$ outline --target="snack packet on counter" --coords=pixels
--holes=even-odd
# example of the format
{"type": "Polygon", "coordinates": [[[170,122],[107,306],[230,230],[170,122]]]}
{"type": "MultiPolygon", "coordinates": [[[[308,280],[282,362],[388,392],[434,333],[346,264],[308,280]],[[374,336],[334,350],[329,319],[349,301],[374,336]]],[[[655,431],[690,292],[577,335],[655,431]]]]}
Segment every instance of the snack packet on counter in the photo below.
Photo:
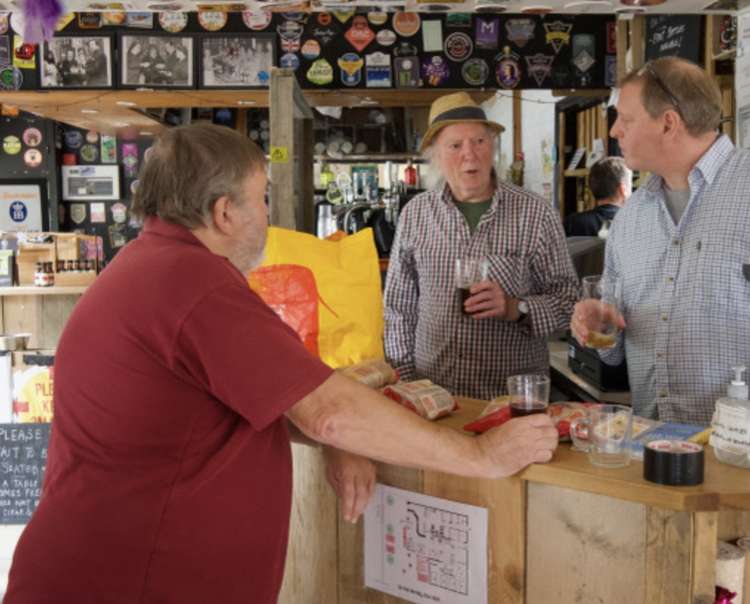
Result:
{"type": "MultiPolygon", "coordinates": [[[[509,400],[507,396],[499,397],[488,403],[483,412],[474,420],[463,427],[467,431],[478,433],[482,433],[491,428],[502,425],[511,418],[510,407],[508,406],[509,400]]],[[[548,405],[547,414],[553,419],[561,440],[570,440],[570,423],[574,418],[584,416],[586,408],[597,405],[598,403],[561,402],[548,405]]]]}
{"type": "Polygon", "coordinates": [[[349,378],[359,382],[366,386],[377,389],[393,383],[397,382],[399,378],[398,372],[393,368],[383,359],[373,359],[336,370],[341,374],[349,378]]]}
{"type": "Polygon", "coordinates": [[[427,379],[410,382],[401,382],[386,387],[382,390],[385,396],[406,407],[426,419],[433,420],[448,415],[458,408],[458,404],[451,393],[427,379]]]}

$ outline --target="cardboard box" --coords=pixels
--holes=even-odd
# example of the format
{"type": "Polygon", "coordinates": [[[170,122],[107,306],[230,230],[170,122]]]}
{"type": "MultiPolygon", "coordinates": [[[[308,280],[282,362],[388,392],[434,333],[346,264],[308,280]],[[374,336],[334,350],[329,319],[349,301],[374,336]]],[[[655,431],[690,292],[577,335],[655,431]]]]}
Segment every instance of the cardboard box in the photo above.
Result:
{"type": "Polygon", "coordinates": [[[18,268],[18,284],[24,286],[34,286],[34,276],[38,263],[51,262],[54,270],[56,259],[56,249],[54,241],[50,236],[50,242],[22,241],[18,242],[17,264],[18,268]]]}

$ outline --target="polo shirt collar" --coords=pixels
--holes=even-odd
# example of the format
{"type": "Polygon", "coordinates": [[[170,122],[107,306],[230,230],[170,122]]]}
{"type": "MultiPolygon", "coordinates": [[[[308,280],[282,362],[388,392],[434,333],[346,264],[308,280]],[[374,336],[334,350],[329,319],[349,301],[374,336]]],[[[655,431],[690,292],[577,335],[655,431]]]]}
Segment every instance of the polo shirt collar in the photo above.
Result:
{"type": "Polygon", "coordinates": [[[142,232],[145,234],[152,234],[178,240],[193,245],[197,245],[205,247],[203,243],[195,237],[191,231],[184,226],[168,222],[156,216],[150,216],[145,220],[142,232]]]}

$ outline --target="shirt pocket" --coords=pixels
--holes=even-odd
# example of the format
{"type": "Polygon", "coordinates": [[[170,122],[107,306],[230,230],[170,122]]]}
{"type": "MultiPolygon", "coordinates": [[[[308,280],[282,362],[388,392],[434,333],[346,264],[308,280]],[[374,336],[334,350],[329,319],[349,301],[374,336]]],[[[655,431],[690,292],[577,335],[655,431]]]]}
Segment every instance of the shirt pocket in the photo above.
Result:
{"type": "Polygon", "coordinates": [[[530,265],[530,260],[527,256],[519,255],[488,255],[487,258],[489,266],[489,280],[498,283],[505,292],[509,295],[516,298],[525,296],[533,293],[532,288],[530,265]]]}
{"type": "Polygon", "coordinates": [[[698,277],[700,284],[698,292],[700,306],[707,312],[713,314],[719,312],[729,320],[750,320],[750,283],[743,274],[743,265],[750,257],[750,237],[733,234],[719,238],[706,238],[701,243],[698,277]]]}

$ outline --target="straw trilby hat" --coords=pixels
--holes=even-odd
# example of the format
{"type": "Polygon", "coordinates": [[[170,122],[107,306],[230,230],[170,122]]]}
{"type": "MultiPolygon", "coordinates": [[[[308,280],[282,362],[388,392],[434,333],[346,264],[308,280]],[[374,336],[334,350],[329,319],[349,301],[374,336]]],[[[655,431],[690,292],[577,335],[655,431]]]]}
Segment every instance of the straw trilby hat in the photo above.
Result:
{"type": "Polygon", "coordinates": [[[469,122],[478,122],[483,123],[498,134],[504,131],[504,127],[496,122],[488,120],[483,109],[474,102],[470,95],[465,92],[458,92],[440,97],[433,102],[429,115],[429,126],[423,137],[420,147],[420,153],[429,147],[433,139],[441,129],[448,125],[469,122]]]}

